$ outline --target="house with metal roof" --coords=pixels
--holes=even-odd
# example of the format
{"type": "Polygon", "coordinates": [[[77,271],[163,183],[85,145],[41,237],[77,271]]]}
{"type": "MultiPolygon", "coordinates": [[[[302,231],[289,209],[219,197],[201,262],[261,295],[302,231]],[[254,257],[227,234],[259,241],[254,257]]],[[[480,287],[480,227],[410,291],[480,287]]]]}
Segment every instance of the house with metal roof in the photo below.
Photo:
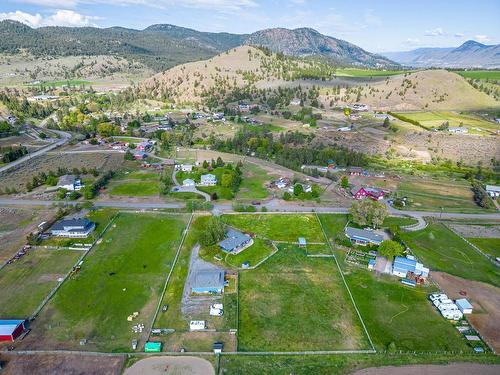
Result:
{"type": "Polygon", "coordinates": [[[429,268],[424,267],[422,263],[418,263],[415,259],[412,259],[407,257],[395,256],[393,263],[393,269],[392,273],[396,276],[406,278],[409,273],[423,278],[427,278],[429,274],[429,268]]]}
{"type": "Polygon", "coordinates": [[[499,197],[500,195],[500,186],[492,185],[486,185],[485,189],[488,194],[493,198],[499,197]]]}
{"type": "Polygon", "coordinates": [[[359,245],[365,246],[369,244],[379,245],[384,239],[382,235],[372,231],[361,229],[350,227],[345,227],[345,235],[350,239],[352,243],[359,245]]]}
{"type": "Polygon", "coordinates": [[[222,270],[201,270],[196,273],[191,288],[191,293],[202,294],[219,294],[223,293],[225,280],[225,272],[222,270]]]}
{"type": "Polygon", "coordinates": [[[459,310],[464,314],[471,314],[473,309],[473,307],[467,299],[459,299],[455,301],[455,303],[459,310]]]}
{"type": "Polygon", "coordinates": [[[25,327],[25,320],[0,320],[0,342],[12,342],[24,331],[25,327]]]}
{"type": "Polygon", "coordinates": [[[57,222],[51,227],[50,232],[53,236],[59,237],[78,238],[86,238],[95,228],[95,223],[86,218],[75,218],[73,219],[67,219],[61,220],[57,222]]]}
{"type": "Polygon", "coordinates": [[[200,185],[205,186],[215,186],[217,183],[217,179],[215,175],[211,174],[205,174],[200,176],[200,185]]]}
{"type": "Polygon", "coordinates": [[[226,232],[225,239],[219,242],[219,246],[225,251],[231,253],[237,253],[242,250],[242,248],[249,244],[251,241],[251,237],[248,235],[236,230],[230,227],[226,232]]]}

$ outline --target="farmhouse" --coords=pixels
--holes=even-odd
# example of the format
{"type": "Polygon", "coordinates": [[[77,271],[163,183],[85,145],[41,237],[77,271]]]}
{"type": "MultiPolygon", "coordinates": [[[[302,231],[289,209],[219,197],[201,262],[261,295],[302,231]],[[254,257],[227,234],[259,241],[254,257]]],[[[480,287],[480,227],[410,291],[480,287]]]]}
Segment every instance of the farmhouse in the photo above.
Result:
{"type": "Polygon", "coordinates": [[[379,200],[383,199],[384,195],[383,191],[375,188],[367,187],[354,187],[351,191],[353,198],[358,200],[362,199],[366,197],[369,197],[375,200],[379,200]]]}
{"type": "Polygon", "coordinates": [[[455,301],[456,305],[460,311],[464,314],[470,314],[472,313],[473,307],[467,299],[459,299],[455,301]]]}
{"type": "Polygon", "coordinates": [[[411,275],[418,276],[422,278],[427,278],[429,274],[429,269],[423,266],[423,264],[419,263],[412,257],[404,257],[396,256],[393,263],[393,269],[392,274],[396,276],[406,278],[409,274],[411,275]]]}
{"type": "Polygon", "coordinates": [[[64,175],[59,178],[57,185],[58,188],[62,188],[67,190],[70,191],[77,191],[81,189],[83,185],[81,184],[81,180],[77,179],[75,175],[64,175]]]}
{"type": "Polygon", "coordinates": [[[217,179],[215,175],[211,174],[204,174],[206,175],[201,175],[200,180],[200,185],[207,186],[215,186],[217,183],[217,179]]]}
{"type": "Polygon", "coordinates": [[[359,245],[365,246],[369,244],[379,245],[385,238],[380,234],[376,233],[372,231],[366,230],[350,227],[346,227],[345,231],[345,235],[350,239],[352,243],[359,245]]]}
{"type": "Polygon", "coordinates": [[[0,320],[0,342],[12,342],[24,331],[25,327],[25,320],[0,320]]]}
{"type": "Polygon", "coordinates": [[[182,164],[177,168],[184,172],[192,172],[193,166],[192,164],[182,164]]]}
{"type": "Polygon", "coordinates": [[[225,239],[219,242],[219,246],[225,251],[229,253],[237,253],[251,241],[251,237],[248,235],[233,229],[229,228],[226,233],[225,239]]]}
{"type": "Polygon", "coordinates": [[[86,238],[95,228],[95,223],[85,218],[78,219],[67,219],[59,221],[53,225],[50,231],[52,235],[57,237],[80,238],[86,238]]]}
{"type": "Polygon", "coordinates": [[[195,181],[191,179],[184,179],[183,182],[183,186],[195,186],[195,181]]]}
{"type": "Polygon", "coordinates": [[[225,274],[223,270],[199,270],[195,276],[193,283],[191,287],[191,292],[199,294],[219,294],[223,293],[225,280],[224,279],[225,274]]]}
{"type": "Polygon", "coordinates": [[[500,196],[500,186],[490,185],[486,185],[485,189],[488,194],[493,198],[495,198],[500,196]]]}

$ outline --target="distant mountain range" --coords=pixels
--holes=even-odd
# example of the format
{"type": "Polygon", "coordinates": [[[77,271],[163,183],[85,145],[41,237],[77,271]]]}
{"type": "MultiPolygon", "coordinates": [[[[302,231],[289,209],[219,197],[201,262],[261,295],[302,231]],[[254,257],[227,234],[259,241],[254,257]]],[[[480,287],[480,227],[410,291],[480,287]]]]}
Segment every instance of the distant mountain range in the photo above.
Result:
{"type": "Polygon", "coordinates": [[[287,55],[309,57],[320,57],[338,64],[383,68],[396,67],[399,65],[385,57],[370,53],[355,45],[339,39],[324,35],[310,28],[303,28],[291,30],[282,28],[267,29],[250,34],[210,33],[166,24],[153,25],[143,30],[130,29],[119,27],[106,28],[80,27],[43,27],[35,29],[16,21],[6,20],[0,22],[0,52],[11,53],[26,51],[36,55],[58,56],[91,55],[117,55],[137,59],[157,71],[163,70],[182,63],[210,58],[221,52],[246,44],[267,47],[274,52],[280,52],[287,55]]]}
{"type": "Polygon", "coordinates": [[[421,48],[410,51],[400,52],[391,52],[383,53],[384,56],[403,65],[418,67],[437,67],[460,68],[468,68],[472,67],[483,68],[500,68],[500,45],[485,45],[475,41],[470,40],[456,48],[421,48]]]}

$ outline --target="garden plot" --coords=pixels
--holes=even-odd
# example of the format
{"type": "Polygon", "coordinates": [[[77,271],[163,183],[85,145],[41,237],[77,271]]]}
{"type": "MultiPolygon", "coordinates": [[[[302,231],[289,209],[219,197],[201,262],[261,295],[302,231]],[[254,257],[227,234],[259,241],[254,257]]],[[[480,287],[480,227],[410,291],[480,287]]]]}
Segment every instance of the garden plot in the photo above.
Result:
{"type": "Polygon", "coordinates": [[[163,283],[169,272],[179,245],[180,239],[187,222],[187,215],[143,214],[121,213],[104,234],[101,241],[87,256],[79,272],[67,280],[49,303],[42,311],[34,326],[28,345],[35,348],[42,344],[44,348],[75,348],[87,350],[129,351],[132,339],[138,339],[142,346],[147,336],[147,329],[136,334],[132,330],[133,325],[142,324],[148,326],[151,322],[163,283]],[[139,312],[138,317],[129,322],[126,318],[134,312],[139,312]],[[85,346],[79,346],[82,339],[87,340],[85,346]]]}
{"type": "Polygon", "coordinates": [[[340,277],[335,261],[331,258],[312,258],[306,256],[305,251],[294,245],[283,245],[281,250],[257,269],[241,272],[239,292],[239,323],[238,351],[289,351],[369,349],[369,344],[340,277]]]}

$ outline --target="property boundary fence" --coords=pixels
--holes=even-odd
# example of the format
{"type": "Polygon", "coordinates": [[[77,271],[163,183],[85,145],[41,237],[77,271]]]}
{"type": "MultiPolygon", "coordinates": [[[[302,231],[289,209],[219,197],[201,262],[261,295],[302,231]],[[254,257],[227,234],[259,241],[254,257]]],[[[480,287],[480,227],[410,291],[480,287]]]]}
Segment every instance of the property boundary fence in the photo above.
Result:
{"type": "Polygon", "coordinates": [[[366,335],[368,339],[370,345],[372,349],[368,351],[361,351],[364,352],[377,353],[373,343],[370,335],[367,329],[363,319],[348,285],[345,279],[343,272],[337,259],[334,254],[334,250],[327,235],[323,225],[319,217],[316,212],[316,217],[319,223],[322,230],[324,236],[333,255],[333,258],[336,264],[340,274],[343,282],[347,290],[356,312],[359,318],[366,335]]]}

